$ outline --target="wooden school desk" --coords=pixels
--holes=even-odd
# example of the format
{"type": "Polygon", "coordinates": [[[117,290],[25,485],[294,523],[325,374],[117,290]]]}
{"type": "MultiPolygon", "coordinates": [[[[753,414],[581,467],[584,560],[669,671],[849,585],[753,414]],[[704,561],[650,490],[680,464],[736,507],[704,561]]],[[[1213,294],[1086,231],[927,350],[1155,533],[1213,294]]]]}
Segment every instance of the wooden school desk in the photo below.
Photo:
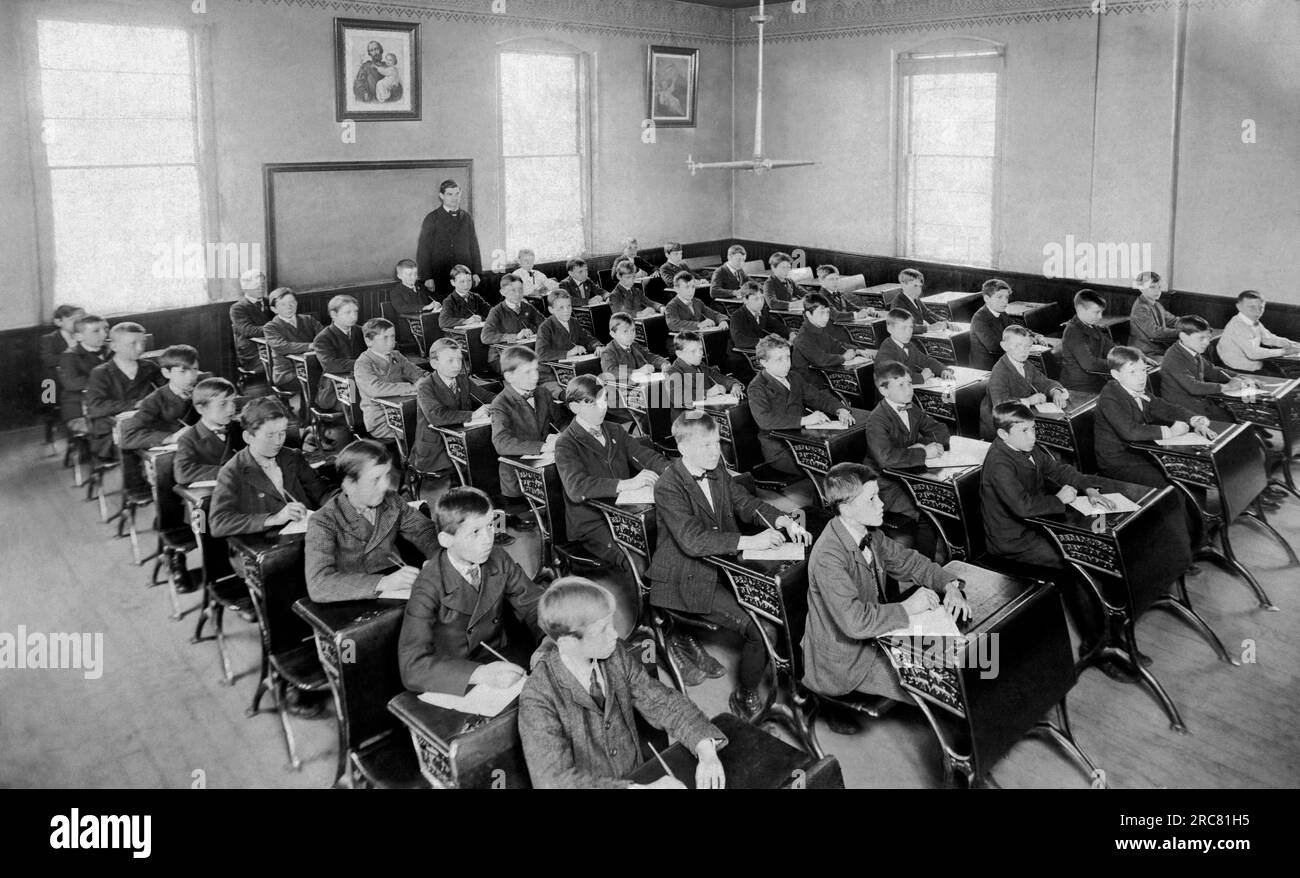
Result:
{"type": "Polygon", "coordinates": [[[447,427],[431,427],[442,436],[448,456],[462,485],[479,488],[492,496],[499,494],[498,456],[492,441],[490,420],[466,425],[447,427]]]}
{"type": "Polygon", "coordinates": [[[854,346],[862,348],[878,348],[885,338],[889,338],[884,318],[867,318],[862,320],[835,321],[835,325],[843,328],[854,346]]]}
{"type": "Polygon", "coordinates": [[[941,316],[944,321],[969,323],[974,313],[982,304],[982,293],[976,292],[949,291],[924,296],[920,299],[933,312],[941,316]]]}
{"type": "Polygon", "coordinates": [[[586,328],[601,344],[608,344],[611,340],[611,334],[609,328],[611,308],[607,302],[603,304],[579,306],[573,307],[573,316],[575,321],[586,328]]]}
{"type": "Polygon", "coordinates": [[[943,330],[926,332],[913,337],[921,345],[930,356],[947,366],[970,366],[970,323],[951,323],[943,330]]]}
{"type": "Polygon", "coordinates": [[[1034,417],[1037,442],[1058,452],[1074,467],[1084,473],[1095,473],[1097,469],[1094,447],[1094,422],[1098,394],[1084,391],[1068,390],[1069,397],[1062,414],[1040,412],[1036,407],[1030,407],[1034,417]]]}
{"type": "Polygon", "coordinates": [[[962,560],[973,561],[985,554],[985,539],[980,496],[982,464],[973,464],[968,466],[938,467],[886,468],[884,472],[904,483],[908,488],[918,508],[926,513],[947,545],[950,556],[962,560]]]}
{"type": "Polygon", "coordinates": [[[878,393],[874,383],[874,373],[875,363],[872,361],[849,367],[813,368],[825,377],[832,391],[849,408],[871,410],[878,400],[878,393]]]}
{"type": "Polygon", "coordinates": [[[404,724],[409,732],[421,774],[434,789],[527,789],[531,786],[518,729],[518,699],[496,716],[490,718],[468,714],[420,701],[415,693],[407,691],[397,695],[388,702],[388,710],[404,724]]]}
{"type": "Polygon", "coordinates": [[[1212,398],[1237,421],[1280,432],[1283,447],[1277,464],[1284,480],[1278,484],[1300,499],[1291,467],[1291,460],[1300,447],[1300,379],[1281,379],[1253,376],[1260,386],[1257,392],[1247,396],[1219,395],[1212,398]]]}
{"type": "Polygon", "coordinates": [[[914,385],[914,400],[926,413],[944,422],[954,434],[972,438],[980,438],[980,409],[986,392],[990,372],[958,366],[954,368],[955,378],[952,382],[934,381],[930,387],[922,384],[914,385]]]}
{"type": "Polygon", "coordinates": [[[1057,305],[1053,303],[1014,301],[1009,303],[1006,312],[1014,322],[1018,323],[1041,335],[1046,335],[1050,332],[1059,332],[1061,324],[1057,317],[1057,305]]]}
{"type": "Polygon", "coordinates": [[[869,412],[862,409],[851,409],[855,423],[848,428],[834,429],[820,429],[804,427],[793,430],[776,430],[771,433],[774,438],[784,441],[789,448],[796,463],[812,481],[823,504],[826,502],[821,482],[833,464],[844,462],[861,463],[866,457],[866,418],[869,412]]]}

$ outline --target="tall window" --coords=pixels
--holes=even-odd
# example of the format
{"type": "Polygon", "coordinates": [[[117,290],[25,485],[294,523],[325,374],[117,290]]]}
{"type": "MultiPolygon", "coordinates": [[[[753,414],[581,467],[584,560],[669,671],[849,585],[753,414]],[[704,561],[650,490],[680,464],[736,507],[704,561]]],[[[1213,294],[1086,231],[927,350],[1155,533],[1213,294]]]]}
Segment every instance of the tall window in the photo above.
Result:
{"type": "Polygon", "coordinates": [[[903,255],[914,258],[990,267],[995,259],[997,178],[999,162],[999,81],[1003,54],[997,49],[983,48],[969,52],[947,53],[910,53],[899,60],[901,161],[900,166],[900,220],[903,255]]]}
{"type": "Polygon", "coordinates": [[[207,301],[206,265],[180,251],[204,249],[193,48],[190,34],[184,30],[44,20],[37,27],[43,143],[50,184],[54,301],[77,303],[104,314],[200,304],[207,301]]]}
{"type": "Polygon", "coordinates": [[[504,51],[499,54],[500,111],[506,253],[511,260],[521,246],[535,250],[539,261],[560,259],[586,251],[587,172],[587,120],[581,56],[576,54],[528,51],[504,51]]]}

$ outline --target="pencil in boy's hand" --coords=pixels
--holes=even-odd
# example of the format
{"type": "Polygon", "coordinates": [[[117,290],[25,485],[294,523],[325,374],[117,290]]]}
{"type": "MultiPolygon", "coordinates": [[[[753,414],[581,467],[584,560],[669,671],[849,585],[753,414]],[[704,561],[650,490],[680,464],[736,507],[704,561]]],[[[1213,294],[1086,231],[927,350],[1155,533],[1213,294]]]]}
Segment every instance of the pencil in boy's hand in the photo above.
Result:
{"type": "Polygon", "coordinates": [[[658,751],[651,742],[647,740],[646,743],[664,770],[667,776],[672,777],[676,780],[676,776],[658,751]]]}

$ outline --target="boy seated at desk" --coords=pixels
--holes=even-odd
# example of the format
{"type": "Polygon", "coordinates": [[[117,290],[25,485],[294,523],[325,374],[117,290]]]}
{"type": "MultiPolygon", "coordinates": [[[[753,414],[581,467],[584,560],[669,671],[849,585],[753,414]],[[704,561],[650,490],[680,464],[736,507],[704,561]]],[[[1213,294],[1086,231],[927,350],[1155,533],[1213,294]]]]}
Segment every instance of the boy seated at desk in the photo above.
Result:
{"type": "Polygon", "coordinates": [[[597,376],[584,374],[571,380],[566,390],[565,401],[574,418],[555,441],[555,460],[565,494],[565,515],[568,539],[578,541],[595,557],[610,565],[630,579],[624,556],[614,543],[608,523],[600,512],[586,503],[592,499],[613,502],[621,492],[652,487],[669,463],[644,439],[631,437],[624,429],[611,425],[606,419],[609,408],[607,390],[597,376]]]}
{"type": "Polygon", "coordinates": [[[529,303],[524,301],[524,285],[516,275],[507,275],[501,278],[500,287],[503,301],[492,307],[485,320],[481,335],[482,343],[489,346],[489,366],[499,371],[500,352],[494,345],[507,344],[525,344],[533,341],[544,319],[540,313],[529,303]]]}
{"type": "MultiPolygon", "coordinates": [[[[804,662],[803,684],[813,691],[829,696],[841,696],[856,692],[910,702],[876,638],[893,630],[912,627],[916,616],[941,606],[956,620],[969,620],[971,610],[962,592],[963,581],[914,550],[908,549],[888,537],[882,529],[884,509],[874,472],[863,464],[846,462],[833,465],[826,474],[823,491],[835,518],[827,525],[810,552],[808,564],[808,616],[802,643],[804,662]],[[886,577],[915,584],[915,590],[905,599],[890,602],[886,589],[886,577]]],[[[827,714],[832,731],[842,734],[855,734],[860,727],[848,717],[827,714]]]]}
{"type": "Polygon", "coordinates": [[[604,291],[589,277],[589,270],[586,260],[579,258],[573,258],[566,262],[567,277],[559,283],[558,289],[566,292],[577,306],[589,306],[605,303],[604,291]]]}
{"type": "MultiPolygon", "coordinates": [[[[761,288],[767,305],[771,310],[782,311],[790,310],[797,303],[801,304],[802,295],[794,282],[788,279],[793,266],[792,256],[784,252],[775,252],[769,259],[770,275],[761,288]]],[[[743,291],[749,283],[758,283],[754,281],[747,281],[739,287],[743,291]]]]}
{"type": "Polygon", "coordinates": [[[617,311],[610,316],[609,327],[612,342],[602,348],[601,355],[601,373],[607,381],[614,380],[626,384],[633,374],[652,374],[657,371],[667,371],[670,365],[666,359],[650,352],[643,345],[636,341],[635,320],[631,313],[617,311]]]}
{"type": "Polygon", "coordinates": [[[774,334],[787,339],[791,331],[784,321],[771,312],[764,290],[756,281],[747,281],[738,292],[738,297],[742,299],[743,305],[732,313],[729,323],[729,328],[733,347],[752,351],[763,337],[774,334]]]}
{"type": "Polygon", "coordinates": [[[433,371],[419,379],[415,386],[419,414],[417,434],[411,452],[411,465],[421,472],[429,473],[448,470],[451,466],[442,436],[433,427],[457,427],[471,421],[489,419],[489,408],[495,395],[463,374],[464,354],[456,340],[444,337],[436,340],[430,347],[429,358],[433,371]]]}
{"type": "MultiPolygon", "coordinates": [[[[330,299],[327,308],[332,322],[317,334],[312,343],[311,350],[316,356],[322,372],[345,376],[352,376],[355,362],[366,349],[366,342],[361,328],[357,326],[359,307],[357,300],[350,295],[336,295],[330,299]]],[[[322,411],[338,411],[338,402],[333,382],[323,378],[318,381],[315,404],[322,411]]]]}
{"type": "Polygon", "coordinates": [[[466,324],[477,324],[485,319],[490,309],[487,302],[471,289],[475,281],[473,273],[466,265],[456,264],[450,271],[453,291],[444,301],[438,315],[439,328],[445,330],[466,324]]]}
{"type": "Polygon", "coordinates": [[[64,353],[75,349],[77,342],[75,335],[75,323],[86,314],[85,310],[79,306],[65,304],[56,307],[52,316],[53,330],[40,336],[38,340],[38,353],[40,365],[40,376],[43,388],[53,387],[55,391],[54,405],[60,402],[58,371],[60,361],[64,353]]]}
{"type": "MultiPolygon", "coordinates": [[[[277,389],[299,391],[299,385],[294,362],[288,358],[293,354],[303,354],[310,350],[313,342],[322,329],[317,319],[309,314],[298,314],[298,305],[296,295],[290,287],[280,287],[271,292],[269,301],[276,316],[264,326],[264,337],[272,355],[272,380],[277,389]]],[[[296,406],[299,397],[295,394],[293,399],[296,406]]]]}
{"type": "Polygon", "coordinates": [[[1161,295],[1161,276],[1153,271],[1144,271],[1137,276],[1136,285],[1139,294],[1130,311],[1130,344],[1148,357],[1155,358],[1161,357],[1169,346],[1178,339],[1177,317],[1169,313],[1159,302],[1161,295]]]}
{"type": "Polygon", "coordinates": [[[65,424],[84,417],[83,403],[91,372],[112,357],[112,351],[106,343],[108,332],[108,322],[98,315],[85,314],[75,320],[73,330],[74,346],[60,355],[57,370],[60,387],[59,400],[62,418],[65,424]]]}
{"type": "MultiPolygon", "coordinates": [[[[505,385],[489,406],[492,442],[497,454],[503,456],[544,455],[553,453],[559,432],[568,422],[569,412],[556,404],[549,388],[539,384],[539,365],[537,355],[526,346],[512,346],[502,354],[501,363],[505,385]]],[[[511,515],[511,526],[527,530],[534,524],[530,508],[523,497],[514,468],[505,463],[499,463],[499,484],[504,506],[511,515]]],[[[557,291],[556,295],[568,295],[557,291]]]]}
{"type": "Polygon", "coordinates": [[[121,424],[121,450],[139,450],[176,443],[184,430],[197,421],[198,416],[190,400],[199,376],[198,351],[190,345],[173,345],[164,350],[158,362],[163,377],[167,382],[144,398],[133,416],[121,424]]]}
{"type": "Polygon", "coordinates": [[[612,312],[625,312],[636,318],[644,318],[658,314],[662,307],[646,297],[641,284],[637,283],[637,274],[633,263],[623,259],[614,265],[614,273],[617,279],[616,285],[609,296],[609,302],[612,312]]]}
{"type": "Polygon", "coordinates": [[[676,275],[683,270],[688,270],[683,261],[684,250],[681,243],[674,241],[664,242],[663,248],[666,260],[658,269],[658,273],[667,289],[672,289],[676,275]]]}
{"type": "MultiPolygon", "coordinates": [[[[972,369],[991,370],[996,362],[1001,358],[1003,350],[1001,346],[1004,331],[1010,326],[1022,325],[1013,320],[1008,311],[1012,289],[1005,280],[994,278],[984,282],[981,289],[983,304],[972,317],[970,327],[970,352],[972,369]]],[[[1031,344],[1044,344],[1042,337],[1030,331],[1031,344]]]]}
{"type": "Polygon", "coordinates": [[[778,430],[795,430],[812,425],[829,423],[833,414],[845,428],[854,425],[853,413],[840,399],[828,391],[809,383],[792,371],[790,342],[775,336],[769,336],[758,342],[756,356],[762,370],[748,385],[750,411],[759,430],[760,445],[767,463],[781,472],[799,476],[801,472],[785,443],[771,434],[778,430]]]}
{"type": "Polygon", "coordinates": [[[423,312],[436,313],[442,308],[440,304],[425,287],[417,285],[418,271],[417,263],[410,259],[402,259],[395,265],[395,274],[399,282],[387,291],[387,301],[399,317],[417,316],[423,312]]]}
{"type": "Polygon", "coordinates": [[[439,545],[413,582],[397,644],[401,681],[411,691],[464,695],[474,684],[506,689],[516,684],[526,673],[520,665],[497,658],[495,653],[522,659],[532,651],[540,637],[537,628],[537,604],[542,591],[503,549],[494,545],[492,504],[488,496],[474,487],[451,487],[438,499],[434,513],[439,545]],[[507,603],[518,621],[534,635],[528,642],[511,641],[504,624],[507,603]]]}
{"type": "Polygon", "coordinates": [[[379,397],[412,396],[416,393],[416,383],[426,374],[396,350],[396,334],[394,325],[384,318],[373,318],[365,323],[362,331],[368,349],[354,363],[354,377],[366,430],[371,437],[382,440],[395,437],[395,430],[389,423],[383,406],[374,400],[379,397]]]}
{"type": "Polygon", "coordinates": [[[837,321],[846,320],[863,320],[883,317],[885,312],[868,306],[862,298],[849,291],[840,290],[842,277],[837,267],[831,264],[823,264],[816,267],[816,275],[821,285],[823,293],[833,305],[837,298],[855,310],[849,311],[833,310],[833,319],[837,321]]]}
{"type": "Polygon", "coordinates": [[[861,358],[871,359],[875,354],[871,350],[854,348],[844,328],[831,325],[833,310],[828,299],[822,293],[810,293],[804,300],[804,320],[800,330],[792,337],[794,371],[807,382],[819,388],[828,389],[830,384],[820,370],[841,368],[854,359],[861,358]]]}
{"type": "Polygon", "coordinates": [[[606,589],[578,576],[558,579],[543,593],[538,605],[538,622],[546,638],[531,659],[531,673],[519,699],[519,733],[534,789],[579,788],[584,789],[685,788],[671,773],[645,786],[622,780],[640,763],[643,753],[634,715],[639,714],[652,726],[663,730],[698,756],[694,785],[699,789],[722,788],[726,779],[716,752],[727,740],[691,700],[648,674],[638,657],[618,637],[614,624],[615,599],[606,589]]]}
{"type": "Polygon", "coordinates": [[[928,557],[933,557],[937,535],[917,507],[907,487],[897,479],[882,473],[887,468],[924,467],[926,460],[938,457],[948,448],[951,439],[949,429],[913,402],[912,380],[902,363],[892,361],[876,364],[873,380],[882,399],[866,418],[867,460],[883,474],[877,477],[880,497],[895,529],[915,540],[914,546],[928,557]]]}
{"type": "Polygon", "coordinates": [[[1108,367],[1106,357],[1114,343],[1110,333],[1099,325],[1104,316],[1105,306],[1104,300],[1092,290],[1084,289],[1075,294],[1073,301],[1075,316],[1067,322],[1063,330],[1060,381],[1067,389],[1093,393],[1099,392],[1106,382],[1108,367]]]}
{"type": "Polygon", "coordinates": [[[1245,290],[1236,297],[1236,309],[1238,313],[1229,320],[1218,343],[1217,353],[1225,366],[1239,372],[1256,373],[1262,370],[1273,372],[1268,361],[1278,357],[1294,357],[1300,354],[1300,343],[1276,335],[1265,328],[1261,322],[1266,305],[1263,297],[1257,290],[1245,290]]]}
{"type": "Polygon", "coordinates": [[[716,367],[704,364],[705,344],[703,337],[695,332],[685,331],[677,334],[672,341],[677,358],[665,369],[668,403],[671,410],[670,417],[674,419],[684,411],[693,408],[696,400],[720,396],[729,393],[737,397],[743,397],[745,392],[743,383],[734,378],[723,374],[716,367]]]}
{"type": "MultiPolygon", "coordinates": [[[[1088,655],[1101,635],[1102,616],[1089,586],[1079,576],[1070,574],[1062,554],[1040,528],[1024,520],[1031,516],[1062,514],[1081,494],[1090,499],[1094,507],[1112,511],[1116,506],[1101,493],[1119,489],[1109,478],[1086,476],[1036,446],[1036,429],[1032,411],[1018,401],[1001,403],[992,410],[996,434],[981,471],[980,496],[987,550],[991,555],[1055,572],[1042,577],[1062,584],[1062,595],[1081,637],[1080,656],[1088,655]]],[[[1115,665],[1106,661],[1101,668],[1108,676],[1123,678],[1123,672],[1115,665]]]]}
{"type": "Polygon", "coordinates": [[[215,480],[221,467],[232,458],[242,445],[238,440],[238,432],[229,426],[235,414],[237,401],[237,390],[231,382],[223,378],[208,378],[197,383],[191,395],[191,402],[199,418],[198,422],[182,431],[176,440],[177,450],[173,460],[173,475],[178,486],[188,486],[195,482],[215,480]]]}
{"type": "Polygon", "coordinates": [[[1212,364],[1205,355],[1212,339],[1211,327],[1203,318],[1194,315],[1177,318],[1178,341],[1169,347],[1161,363],[1161,397],[1167,402],[1182,406],[1195,414],[1219,421],[1233,421],[1232,417],[1210,397],[1258,385],[1254,379],[1232,374],[1212,364]]]}
{"type": "Polygon", "coordinates": [[[924,276],[919,270],[908,268],[900,272],[899,277],[900,291],[896,292],[886,304],[890,310],[898,309],[905,311],[912,317],[916,329],[922,333],[947,329],[947,322],[929,308],[922,300],[924,281],[924,276]]]}
{"type": "Polygon", "coordinates": [[[1004,331],[1000,344],[1005,353],[993,366],[984,398],[981,403],[981,439],[992,442],[996,431],[992,415],[993,407],[1006,402],[1017,402],[1030,408],[1050,401],[1065,410],[1069,400],[1069,392],[1059,383],[1047,378],[1029,359],[1032,345],[1032,334],[1019,324],[1011,324],[1004,331]]]}
{"type": "Polygon", "coordinates": [[[689,271],[682,271],[675,276],[673,285],[674,297],[664,309],[667,327],[671,332],[698,331],[715,327],[726,328],[729,324],[724,315],[704,304],[696,295],[694,274],[689,271]]]}
{"type": "Polygon", "coordinates": [[[656,269],[645,260],[639,256],[639,243],[635,237],[627,237],[622,240],[620,256],[615,261],[629,261],[633,266],[634,274],[638,279],[655,273],[656,269]]]}
{"type": "Polygon", "coordinates": [[[142,400],[165,381],[158,366],[141,358],[146,341],[146,331],[139,323],[123,322],[113,326],[108,335],[112,358],[91,370],[84,395],[84,404],[92,452],[101,460],[112,458],[114,453],[112,431],[117,414],[135,409],[142,400]]]}
{"type": "MultiPolygon", "coordinates": [[[[603,348],[585,325],[573,319],[573,298],[567,290],[560,288],[550,293],[547,298],[550,315],[540,326],[537,333],[536,352],[539,359],[544,363],[600,352],[603,348]]],[[[550,381],[557,391],[558,385],[550,381]]]]}
{"type": "Polygon", "coordinates": [[[915,322],[906,310],[896,308],[890,310],[886,317],[886,327],[889,337],[883,340],[875,357],[877,362],[892,361],[902,363],[915,383],[925,383],[936,377],[951,381],[955,375],[954,368],[945,366],[929,354],[919,342],[913,343],[915,322]]]}
{"type": "MultiPolygon", "coordinates": [[[[722,461],[717,422],[703,413],[689,412],[674,420],[672,431],[681,458],[671,463],[653,487],[657,521],[657,544],[646,575],[651,584],[649,599],[653,606],[691,615],[740,635],[743,640],[736,685],[728,701],[730,711],[740,718],[752,721],[763,705],[758,689],[769,664],[763,635],[772,643],[777,631],[764,620],[763,629],[740,606],[719,569],[704,560],[710,555],[730,555],[744,550],[773,548],[786,542],[778,527],[794,542],[810,543],[810,536],[793,517],[758,499],[735,482],[722,461]],[[765,529],[751,537],[741,534],[737,519],[765,529]]],[[[668,645],[687,685],[698,685],[706,677],[721,678],[725,671],[692,634],[675,625],[668,645]]]]}
{"type": "Polygon", "coordinates": [[[436,527],[429,518],[406,503],[393,491],[392,456],[386,447],[372,440],[355,440],[339,452],[335,465],[342,484],[339,493],[324,503],[308,522],[305,540],[305,578],[310,600],[322,603],[380,598],[407,599],[419,569],[404,562],[396,541],[400,538],[426,560],[439,549],[436,527]]]}
{"type": "Polygon", "coordinates": [[[530,248],[521,248],[517,254],[518,267],[512,272],[512,276],[519,278],[522,285],[522,292],[523,296],[542,295],[555,287],[559,284],[534,268],[536,258],[535,251],[530,248]]]}
{"type": "Polygon", "coordinates": [[[285,446],[289,423],[289,413],[275,397],[260,397],[247,402],[239,416],[246,446],[220,468],[211,502],[209,524],[213,537],[257,533],[302,520],[319,507],[328,494],[325,483],[297,450],[285,446]]]}
{"type": "Polygon", "coordinates": [[[743,268],[747,255],[745,248],[738,244],[733,244],[728,248],[725,263],[713,271],[710,284],[710,296],[716,298],[723,298],[730,297],[743,283],[749,279],[743,268]]]}

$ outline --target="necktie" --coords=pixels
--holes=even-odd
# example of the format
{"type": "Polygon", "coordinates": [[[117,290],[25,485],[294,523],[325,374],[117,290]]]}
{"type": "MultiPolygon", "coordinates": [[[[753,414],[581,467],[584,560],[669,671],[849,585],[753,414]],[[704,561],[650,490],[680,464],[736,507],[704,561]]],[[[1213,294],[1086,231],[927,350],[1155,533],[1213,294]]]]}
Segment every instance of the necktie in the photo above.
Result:
{"type": "Polygon", "coordinates": [[[481,571],[479,566],[475,565],[468,570],[466,577],[468,583],[477,589],[479,587],[481,579],[481,571]]]}
{"type": "Polygon", "coordinates": [[[214,431],[214,435],[217,439],[223,443],[227,442],[227,436],[226,432],[222,431],[214,431]]]}
{"type": "Polygon", "coordinates": [[[913,406],[910,402],[909,404],[897,405],[894,406],[896,410],[901,413],[906,412],[912,410],[913,406]]]}
{"type": "Polygon", "coordinates": [[[604,694],[600,684],[598,674],[594,664],[591,673],[588,691],[594,703],[602,714],[606,711],[606,702],[604,694]]]}
{"type": "Polygon", "coordinates": [[[869,545],[871,538],[871,532],[867,531],[858,543],[859,550],[863,553],[864,558],[869,566],[876,588],[878,599],[883,603],[885,599],[883,591],[883,586],[877,570],[874,557],[874,553],[870,550],[869,545]]]}
{"type": "Polygon", "coordinates": [[[532,395],[526,396],[526,401],[530,408],[536,410],[536,403],[535,399],[532,395]]]}
{"type": "Polygon", "coordinates": [[[589,430],[590,435],[603,447],[607,444],[602,430],[598,429],[593,430],[589,430]]]}

